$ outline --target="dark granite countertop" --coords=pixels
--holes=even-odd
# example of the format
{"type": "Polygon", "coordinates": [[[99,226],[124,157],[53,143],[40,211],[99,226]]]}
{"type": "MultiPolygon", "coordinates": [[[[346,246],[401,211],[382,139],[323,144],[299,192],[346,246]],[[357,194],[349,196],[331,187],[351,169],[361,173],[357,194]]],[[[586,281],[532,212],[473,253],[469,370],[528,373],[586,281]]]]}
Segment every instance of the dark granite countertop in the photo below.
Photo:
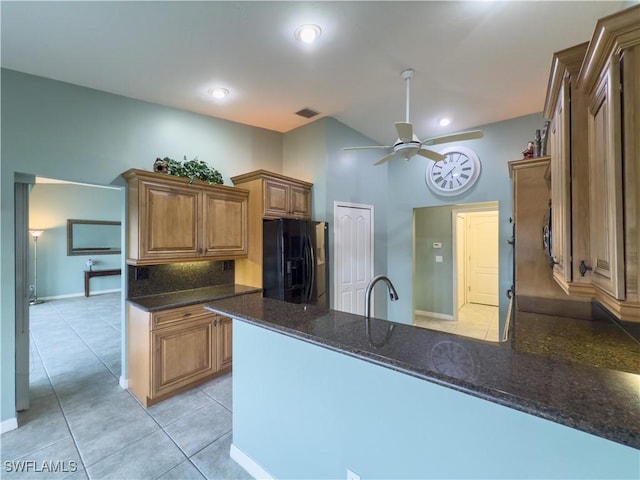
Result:
{"type": "Polygon", "coordinates": [[[154,312],[174,308],[203,303],[225,298],[252,293],[261,293],[262,289],[238,284],[227,284],[229,285],[212,286],[153,295],[130,298],[126,301],[145,311],[154,312]]]}
{"type": "MultiPolygon", "coordinates": [[[[204,307],[213,311],[413,376],[635,448],[640,449],[640,373],[601,367],[548,354],[543,347],[537,350],[517,348],[516,342],[493,343],[372,318],[368,326],[363,317],[318,307],[286,303],[253,295],[233,297],[213,302],[204,307]]],[[[622,331],[619,341],[624,343],[628,355],[636,356],[628,364],[640,366],[640,344],[622,331]]],[[[580,324],[558,322],[557,329],[580,328],[580,324]]],[[[584,328],[592,328],[586,320],[584,328]]],[[[549,342],[553,344],[553,336],[549,336],[549,342]]]]}

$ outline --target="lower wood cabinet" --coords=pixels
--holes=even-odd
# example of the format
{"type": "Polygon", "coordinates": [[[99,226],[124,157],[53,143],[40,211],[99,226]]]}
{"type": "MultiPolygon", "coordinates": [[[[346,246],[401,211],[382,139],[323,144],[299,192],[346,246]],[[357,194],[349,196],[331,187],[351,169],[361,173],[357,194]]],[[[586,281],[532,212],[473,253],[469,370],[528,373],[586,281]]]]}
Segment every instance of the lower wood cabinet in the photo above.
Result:
{"type": "Polygon", "coordinates": [[[128,382],[130,391],[146,406],[150,405],[194,386],[231,369],[232,355],[231,347],[232,331],[232,319],[206,311],[203,304],[165,310],[160,312],[150,313],[128,305],[128,382]]]}

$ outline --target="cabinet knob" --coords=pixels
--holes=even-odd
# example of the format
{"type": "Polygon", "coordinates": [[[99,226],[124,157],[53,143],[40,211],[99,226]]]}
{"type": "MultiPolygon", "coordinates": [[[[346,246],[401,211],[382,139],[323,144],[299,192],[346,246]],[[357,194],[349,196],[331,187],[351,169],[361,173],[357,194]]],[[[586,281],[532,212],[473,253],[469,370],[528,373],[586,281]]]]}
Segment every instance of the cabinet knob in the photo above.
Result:
{"type": "Polygon", "coordinates": [[[592,271],[592,267],[586,265],[583,259],[580,263],[579,267],[579,271],[582,277],[584,277],[587,271],[592,271]]]}

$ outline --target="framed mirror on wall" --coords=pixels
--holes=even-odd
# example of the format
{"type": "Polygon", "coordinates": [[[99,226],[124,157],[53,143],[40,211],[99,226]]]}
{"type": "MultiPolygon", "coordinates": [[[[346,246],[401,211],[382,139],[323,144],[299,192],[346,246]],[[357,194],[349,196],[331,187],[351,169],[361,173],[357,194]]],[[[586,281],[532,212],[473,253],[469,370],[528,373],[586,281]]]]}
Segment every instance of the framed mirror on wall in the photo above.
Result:
{"type": "Polygon", "coordinates": [[[73,219],[67,219],[67,256],[80,255],[108,255],[121,253],[121,221],[115,221],[83,220],[73,219]]]}

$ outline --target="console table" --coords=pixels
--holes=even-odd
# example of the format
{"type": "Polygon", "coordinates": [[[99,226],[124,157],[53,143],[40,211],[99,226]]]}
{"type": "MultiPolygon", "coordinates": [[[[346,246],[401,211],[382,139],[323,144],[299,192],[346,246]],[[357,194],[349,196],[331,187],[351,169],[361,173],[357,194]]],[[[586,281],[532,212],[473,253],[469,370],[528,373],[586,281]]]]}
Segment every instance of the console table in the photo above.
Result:
{"type": "Polygon", "coordinates": [[[85,297],[89,297],[89,282],[91,278],[96,277],[117,275],[121,275],[121,269],[108,269],[104,270],[84,270],[84,281],[85,297]]]}

